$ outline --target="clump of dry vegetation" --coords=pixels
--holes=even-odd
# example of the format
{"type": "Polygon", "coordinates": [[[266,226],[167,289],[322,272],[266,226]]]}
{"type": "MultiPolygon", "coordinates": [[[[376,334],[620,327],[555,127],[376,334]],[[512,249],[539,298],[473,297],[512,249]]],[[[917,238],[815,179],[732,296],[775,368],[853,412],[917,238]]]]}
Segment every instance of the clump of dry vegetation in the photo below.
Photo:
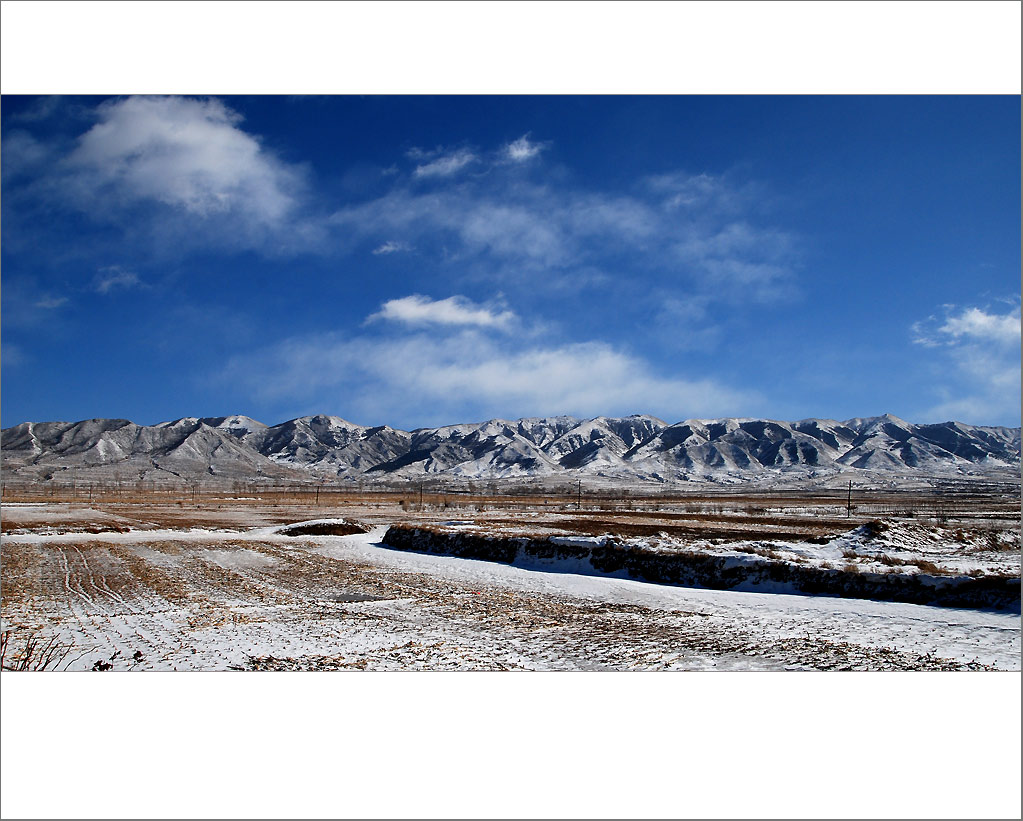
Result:
{"type": "Polygon", "coordinates": [[[0,633],[0,669],[7,671],[42,671],[55,668],[67,659],[74,650],[74,644],[61,642],[56,635],[47,639],[30,633],[22,644],[15,648],[12,630],[7,630],[0,633]]]}
{"type": "Polygon", "coordinates": [[[946,568],[942,568],[930,561],[921,559],[915,559],[908,563],[913,564],[919,568],[920,572],[935,575],[948,575],[949,572],[946,568]]]}
{"type": "Polygon", "coordinates": [[[777,550],[772,547],[765,547],[757,545],[743,545],[736,548],[738,551],[752,555],[756,555],[777,560],[783,560],[784,556],[777,550]]]}
{"type": "Polygon", "coordinates": [[[864,524],[863,527],[866,537],[872,539],[876,538],[889,529],[889,525],[880,519],[874,519],[864,524]]]}

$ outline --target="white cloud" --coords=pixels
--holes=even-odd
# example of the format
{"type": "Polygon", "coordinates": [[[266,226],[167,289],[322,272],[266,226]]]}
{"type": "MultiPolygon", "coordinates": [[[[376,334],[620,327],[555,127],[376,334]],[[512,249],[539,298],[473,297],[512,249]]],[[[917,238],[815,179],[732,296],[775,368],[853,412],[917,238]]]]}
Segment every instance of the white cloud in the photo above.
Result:
{"type": "Polygon", "coordinates": [[[410,246],[402,242],[392,241],[388,241],[375,248],[371,253],[375,255],[386,255],[401,252],[405,252],[411,250],[410,246]]]}
{"type": "MultiPolygon", "coordinates": [[[[90,123],[76,138],[55,132],[37,140],[23,131],[3,134],[5,218],[11,237],[5,236],[5,246],[15,243],[29,250],[44,232],[49,214],[70,209],[84,213],[93,221],[122,231],[122,248],[143,248],[150,257],[173,257],[193,248],[250,249],[273,255],[320,251],[328,247],[323,212],[316,213],[307,166],[285,162],[244,129],[241,116],[217,99],[142,96],[115,99],[80,109],[74,120],[90,123]]],[[[103,244],[95,232],[81,232],[79,245],[103,244]]]]}
{"type": "Polygon", "coordinates": [[[968,339],[990,342],[1001,345],[1019,345],[1021,338],[1021,318],[1019,306],[1005,315],[989,314],[975,307],[966,309],[958,316],[949,316],[937,331],[956,341],[968,339]]]}
{"type": "Polygon", "coordinates": [[[1002,315],[975,307],[967,307],[955,314],[956,305],[943,305],[945,315],[942,321],[933,315],[926,320],[913,323],[911,327],[914,343],[930,347],[938,346],[957,347],[961,348],[977,343],[1005,347],[1019,347],[1021,340],[1021,312],[1018,304],[1002,315]]]}
{"type": "Polygon", "coordinates": [[[505,408],[563,410],[574,413],[596,415],[611,407],[620,412],[641,412],[649,408],[674,409],[677,414],[690,407],[698,414],[726,404],[737,396],[709,380],[693,381],[659,377],[653,374],[645,362],[601,342],[586,342],[554,347],[537,347],[511,352],[500,350],[477,338],[462,340],[454,346],[438,346],[430,360],[421,362],[416,374],[416,388],[438,399],[449,396],[466,396],[493,406],[495,410],[505,408]]]}
{"type": "Polygon", "coordinates": [[[136,287],[141,284],[139,277],[133,272],[124,269],[119,266],[109,266],[100,270],[94,279],[93,286],[97,292],[105,294],[117,288],[128,289],[136,287]]]}
{"type": "Polygon", "coordinates": [[[515,321],[516,315],[511,311],[492,306],[479,305],[459,295],[440,300],[433,300],[426,296],[416,294],[383,303],[380,311],[370,316],[366,321],[381,320],[397,321],[409,325],[424,325],[473,326],[493,328],[505,328],[515,321]]]}
{"type": "Polygon", "coordinates": [[[346,337],[334,333],[291,338],[266,350],[232,358],[225,375],[244,384],[261,401],[298,400],[312,406],[344,406],[368,420],[392,419],[401,424],[416,426],[428,419],[441,423],[491,417],[567,414],[586,416],[647,412],[670,419],[741,414],[762,400],[753,392],[732,389],[714,380],[657,374],[644,359],[600,341],[550,345],[525,344],[518,337],[496,336],[484,329],[461,327],[448,334],[411,333],[388,338],[346,337]]]}
{"type": "Polygon", "coordinates": [[[529,135],[527,134],[504,146],[502,153],[505,158],[513,162],[524,162],[536,156],[545,148],[544,144],[533,142],[529,140],[529,135]]]}
{"type": "Polygon", "coordinates": [[[945,305],[943,319],[932,316],[911,326],[914,343],[931,349],[934,366],[941,375],[934,388],[942,400],[928,411],[930,418],[952,418],[981,423],[1020,414],[1020,358],[1021,322],[1020,305],[1016,305],[1006,312],[1000,313],[976,307],[968,307],[957,311],[954,305],[945,305]]]}
{"type": "Polygon", "coordinates": [[[463,148],[452,153],[440,156],[424,164],[418,165],[414,170],[412,175],[418,178],[431,177],[446,177],[455,174],[469,164],[477,160],[476,155],[468,149],[463,148]]]}
{"type": "Polygon", "coordinates": [[[97,123],[79,138],[77,147],[68,159],[68,168],[79,174],[78,185],[80,194],[117,193],[129,200],[157,201],[202,219],[221,214],[235,214],[254,226],[276,226],[288,218],[296,204],[296,193],[302,184],[299,170],[280,161],[263,149],[258,140],[238,127],[242,117],[217,100],[175,97],[131,97],[99,106],[97,123]]]}
{"type": "Polygon", "coordinates": [[[694,211],[705,214],[740,214],[748,209],[765,195],[755,184],[748,181],[737,183],[730,175],[720,176],[705,173],[691,174],[681,171],[647,177],[643,182],[645,187],[658,201],[661,208],[666,211],[694,211]]]}
{"type": "Polygon", "coordinates": [[[68,298],[61,296],[57,297],[48,295],[43,297],[34,303],[34,307],[45,309],[53,309],[61,307],[68,303],[68,298]]]}

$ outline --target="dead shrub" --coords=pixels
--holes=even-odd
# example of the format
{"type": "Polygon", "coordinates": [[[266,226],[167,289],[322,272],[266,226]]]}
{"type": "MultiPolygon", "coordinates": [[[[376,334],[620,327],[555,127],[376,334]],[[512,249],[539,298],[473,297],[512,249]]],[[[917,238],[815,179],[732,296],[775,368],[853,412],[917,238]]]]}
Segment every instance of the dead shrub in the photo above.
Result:
{"type": "Polygon", "coordinates": [[[8,630],[0,633],[0,668],[9,671],[42,671],[55,667],[67,659],[74,648],[73,644],[60,642],[56,635],[46,639],[30,634],[25,641],[24,647],[17,649],[12,647],[12,631],[8,630]]]}

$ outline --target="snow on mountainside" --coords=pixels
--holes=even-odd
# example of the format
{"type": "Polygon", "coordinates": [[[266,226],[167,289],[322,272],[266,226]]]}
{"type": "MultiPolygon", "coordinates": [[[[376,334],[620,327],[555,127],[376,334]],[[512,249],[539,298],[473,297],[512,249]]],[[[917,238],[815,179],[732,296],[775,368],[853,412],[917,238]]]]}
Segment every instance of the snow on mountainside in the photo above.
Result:
{"type": "Polygon", "coordinates": [[[246,416],[234,415],[223,417],[209,417],[198,420],[209,426],[230,433],[238,438],[242,438],[251,433],[261,431],[267,428],[265,424],[246,416]]]}
{"type": "Polygon", "coordinates": [[[367,480],[440,476],[467,479],[587,476],[622,481],[764,482],[850,476],[865,472],[906,476],[1019,476],[1020,428],[974,426],[958,422],[918,425],[887,415],[846,420],[805,419],[795,422],[739,418],[686,420],[671,425],[652,416],[581,419],[566,416],[489,421],[407,431],[357,425],[335,416],[316,415],[269,426],[244,416],[188,418],[143,427],[126,420],[95,419],[78,422],[24,423],[2,431],[3,472],[23,479],[170,480],[282,478],[286,479],[333,478],[367,480]]]}

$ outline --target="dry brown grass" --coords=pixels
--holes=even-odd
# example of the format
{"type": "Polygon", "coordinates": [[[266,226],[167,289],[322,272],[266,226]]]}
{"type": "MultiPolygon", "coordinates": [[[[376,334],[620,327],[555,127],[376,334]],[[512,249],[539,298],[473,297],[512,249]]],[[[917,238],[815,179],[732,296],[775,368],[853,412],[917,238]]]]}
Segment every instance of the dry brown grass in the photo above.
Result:
{"type": "Polygon", "coordinates": [[[53,596],[62,594],[63,588],[60,582],[63,576],[59,552],[35,545],[19,545],[13,546],[4,543],[0,548],[0,566],[2,566],[2,576],[0,605],[5,609],[14,603],[31,599],[38,596],[53,596]]]}
{"type": "MultiPolygon", "coordinates": [[[[145,591],[150,591],[161,598],[173,603],[185,603],[195,597],[195,591],[184,574],[161,567],[145,559],[129,547],[118,545],[108,545],[107,549],[124,564],[126,569],[125,578],[125,588],[134,582],[145,591]]],[[[147,543],[146,547],[154,550],[180,555],[182,551],[179,546],[156,543],[147,543]]]]}
{"type": "Polygon", "coordinates": [[[913,559],[906,564],[912,564],[918,567],[921,573],[933,575],[949,575],[951,571],[941,567],[928,560],[918,559],[913,559]]]}

